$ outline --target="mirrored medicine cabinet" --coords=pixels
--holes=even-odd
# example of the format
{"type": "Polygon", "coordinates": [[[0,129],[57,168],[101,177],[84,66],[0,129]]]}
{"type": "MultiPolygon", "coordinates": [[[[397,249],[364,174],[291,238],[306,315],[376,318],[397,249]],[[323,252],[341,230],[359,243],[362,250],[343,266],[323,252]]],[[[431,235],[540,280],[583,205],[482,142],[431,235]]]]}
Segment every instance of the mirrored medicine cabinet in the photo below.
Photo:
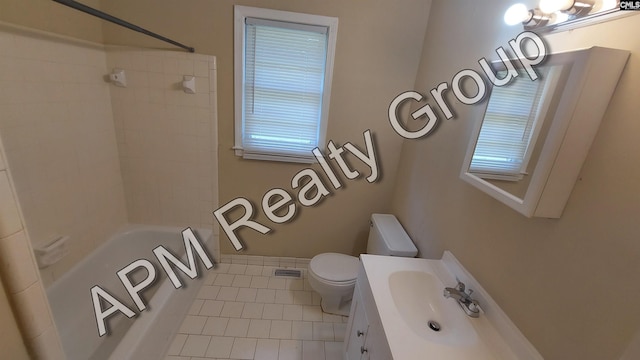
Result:
{"type": "MultiPolygon", "coordinates": [[[[477,113],[472,117],[476,122],[461,171],[461,178],[475,187],[528,217],[560,218],[629,55],[628,51],[599,47],[592,48],[548,55],[544,62],[536,67],[539,79],[532,81],[524,70],[517,69],[519,75],[506,85],[492,88],[488,101],[477,107],[477,113]]],[[[500,77],[507,73],[502,62],[496,62],[492,65],[500,77]]],[[[518,61],[511,61],[515,66],[518,61]]]]}

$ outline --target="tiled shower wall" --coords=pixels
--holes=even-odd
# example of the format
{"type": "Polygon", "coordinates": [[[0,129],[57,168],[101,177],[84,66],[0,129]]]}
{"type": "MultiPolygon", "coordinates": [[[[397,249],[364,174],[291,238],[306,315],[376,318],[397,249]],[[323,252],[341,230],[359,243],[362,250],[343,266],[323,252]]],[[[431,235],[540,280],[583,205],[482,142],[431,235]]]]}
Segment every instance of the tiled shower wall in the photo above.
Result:
{"type": "Polygon", "coordinates": [[[104,79],[107,69],[104,49],[100,46],[63,40],[42,34],[30,33],[7,29],[0,34],[0,109],[0,132],[29,237],[34,248],[44,245],[61,236],[70,236],[67,245],[69,253],[59,262],[40,271],[45,286],[51,283],[102,243],[119,227],[128,221],[114,127],[108,83],[104,79]]]}
{"type": "MultiPolygon", "coordinates": [[[[58,264],[40,270],[45,286],[49,285],[102,243],[125,222],[210,228],[214,225],[212,213],[217,203],[217,146],[215,108],[215,57],[171,51],[151,51],[103,46],[66,40],[7,27],[0,38],[4,50],[0,56],[0,132],[15,182],[18,196],[33,247],[43,246],[60,236],[68,236],[68,254],[58,264]],[[127,88],[116,87],[105,80],[111,68],[125,69],[128,82],[127,88]],[[184,75],[196,75],[196,94],[185,94],[180,86],[184,75]]],[[[219,255],[217,232],[211,250],[214,257],[219,255]]]]}
{"type": "MultiPolygon", "coordinates": [[[[17,198],[2,152],[2,141],[0,141],[0,270],[1,282],[13,308],[13,312],[21,331],[22,339],[27,347],[31,358],[56,360],[64,357],[47,300],[42,282],[39,276],[37,267],[20,214],[17,198]]],[[[3,356],[18,359],[23,358],[23,354],[13,353],[3,353],[3,356]]],[[[2,326],[9,327],[3,331],[10,331],[11,319],[2,318],[2,326]]],[[[7,337],[11,335],[3,332],[3,336],[7,337]]]]}
{"type": "MultiPolygon", "coordinates": [[[[213,213],[217,204],[217,149],[216,88],[215,57],[176,51],[166,51],[107,47],[107,61],[109,69],[125,69],[127,88],[112,86],[111,90],[114,120],[127,205],[129,222],[135,223],[213,228],[213,213]],[[183,76],[196,76],[196,94],[187,94],[182,90],[183,76]]],[[[219,260],[218,234],[215,228],[212,255],[219,260]]]]}
{"type": "MultiPolygon", "coordinates": [[[[0,119],[0,162],[0,274],[31,355],[38,359],[62,359],[63,355],[44,289],[103,242],[125,222],[198,227],[212,227],[212,212],[217,204],[217,153],[215,105],[215,57],[167,51],[142,51],[127,49],[113,49],[0,23],[0,119]],[[59,263],[39,271],[32,250],[64,234],[69,236],[68,253],[59,263]],[[106,77],[113,65],[126,69],[130,88],[119,89],[108,83],[106,77]],[[183,75],[197,75],[197,94],[185,95],[179,86],[183,75]]],[[[217,231],[211,255],[219,256],[217,231]]]]}

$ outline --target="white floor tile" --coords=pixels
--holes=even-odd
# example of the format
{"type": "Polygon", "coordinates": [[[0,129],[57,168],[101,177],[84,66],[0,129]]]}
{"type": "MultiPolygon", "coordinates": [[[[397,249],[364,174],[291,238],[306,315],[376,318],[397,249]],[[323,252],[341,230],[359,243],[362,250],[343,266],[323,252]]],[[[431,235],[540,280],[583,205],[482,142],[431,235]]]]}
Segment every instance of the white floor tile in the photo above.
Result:
{"type": "Polygon", "coordinates": [[[286,288],[290,290],[304,290],[304,283],[302,279],[287,279],[287,286],[286,288]]]}
{"type": "Polygon", "coordinates": [[[296,259],[294,258],[280,258],[280,267],[291,268],[295,268],[296,264],[296,259]]]}
{"type": "Polygon", "coordinates": [[[264,268],[262,270],[262,276],[274,276],[274,272],[276,271],[276,267],[278,267],[278,265],[270,265],[264,264],[264,268]]]}
{"type": "Polygon", "coordinates": [[[219,316],[222,310],[224,303],[224,301],[211,300],[205,300],[200,310],[200,311],[199,315],[206,316],[219,316]]]}
{"type": "Polygon", "coordinates": [[[325,347],[325,356],[326,360],[338,360],[342,359],[343,354],[342,353],[343,342],[330,342],[328,341],[324,343],[325,347]]]}
{"type": "Polygon", "coordinates": [[[272,289],[281,290],[286,289],[286,280],[285,278],[275,277],[270,277],[269,280],[268,284],[268,288],[272,289]]]}
{"type": "Polygon", "coordinates": [[[305,321],[292,321],[292,339],[303,340],[313,340],[313,323],[305,321]]]}
{"type": "Polygon", "coordinates": [[[178,331],[179,333],[186,334],[201,334],[203,328],[207,320],[207,317],[199,316],[187,315],[183,321],[178,331]]]}
{"type": "Polygon", "coordinates": [[[223,273],[227,273],[229,268],[230,264],[226,263],[219,263],[221,264],[216,264],[216,272],[219,274],[223,273]]]}
{"type": "Polygon", "coordinates": [[[307,279],[304,279],[304,284],[303,289],[306,291],[314,291],[309,283],[307,279]]]}
{"type": "Polygon", "coordinates": [[[247,337],[254,338],[261,338],[265,339],[269,338],[269,334],[271,326],[271,320],[251,319],[249,327],[247,337]]]}
{"type": "Polygon", "coordinates": [[[325,346],[323,341],[303,341],[303,347],[302,360],[325,360],[325,346]]]}
{"type": "Polygon", "coordinates": [[[213,284],[219,286],[231,286],[232,283],[235,276],[236,275],[230,274],[218,274],[213,284]]]}
{"type": "Polygon", "coordinates": [[[221,288],[216,298],[217,300],[226,301],[235,301],[238,293],[239,289],[235,287],[221,287],[221,288]]]}
{"type": "Polygon", "coordinates": [[[282,319],[283,315],[283,305],[281,304],[266,304],[264,305],[263,314],[263,319],[280,320],[282,319]]]}
{"type": "Polygon", "coordinates": [[[293,291],[294,303],[294,304],[307,305],[311,305],[313,304],[312,297],[312,293],[309,291],[293,291]]]}
{"type": "Polygon", "coordinates": [[[246,337],[250,323],[250,319],[241,319],[231,318],[228,323],[225,332],[224,336],[237,337],[246,337]]]}
{"type": "Polygon", "coordinates": [[[195,299],[187,313],[190,315],[198,315],[202,306],[203,306],[204,302],[206,301],[202,299],[195,299]]]}
{"type": "Polygon", "coordinates": [[[227,326],[230,318],[214,317],[209,317],[202,331],[202,335],[213,335],[220,336],[224,335],[227,326]]]}
{"type": "Polygon", "coordinates": [[[294,303],[293,292],[289,290],[276,290],[275,301],[275,303],[288,304],[292,304],[294,303]]]}
{"type": "Polygon", "coordinates": [[[241,317],[242,311],[244,306],[244,302],[225,302],[223,306],[223,308],[220,315],[223,317],[232,317],[237,318],[241,317]]]}
{"type": "Polygon", "coordinates": [[[229,267],[228,273],[231,274],[245,274],[246,269],[247,265],[239,264],[231,264],[229,267]]]}
{"type": "Polygon", "coordinates": [[[187,339],[179,355],[188,356],[204,356],[208,346],[211,340],[211,336],[197,335],[188,335],[187,339]]]}
{"type": "Polygon", "coordinates": [[[334,339],[333,323],[313,322],[313,340],[328,341],[333,341],[334,339]]]}
{"type": "Polygon", "coordinates": [[[258,289],[252,288],[240,288],[237,295],[236,300],[236,301],[247,302],[256,302],[256,298],[258,289]]]}
{"type": "Polygon", "coordinates": [[[271,327],[269,335],[269,338],[276,339],[291,339],[292,329],[292,322],[283,320],[273,320],[271,323],[271,327]]]}
{"type": "Polygon", "coordinates": [[[321,297],[318,293],[314,292],[312,292],[312,304],[315,305],[320,305],[321,303],[321,297]]]}
{"type": "Polygon", "coordinates": [[[273,289],[258,289],[257,291],[256,302],[269,303],[274,303],[275,299],[275,290],[273,289]]]}
{"type": "Polygon", "coordinates": [[[248,263],[248,259],[247,261],[248,256],[246,255],[233,255],[231,259],[232,260],[232,264],[241,264],[245,265],[248,263]]]}
{"type": "Polygon", "coordinates": [[[323,313],[323,317],[322,321],[324,322],[328,322],[341,323],[342,321],[342,316],[333,314],[323,313]]]}
{"type": "Polygon", "coordinates": [[[226,337],[212,336],[209,346],[206,352],[206,356],[210,358],[229,358],[234,342],[234,338],[230,337],[226,337]]]}
{"type": "Polygon", "coordinates": [[[279,355],[278,360],[302,360],[302,342],[298,340],[280,340],[279,355]]]}
{"type": "Polygon", "coordinates": [[[245,303],[241,317],[243,318],[252,319],[262,319],[262,316],[264,304],[262,303],[245,303]]]}
{"type": "Polygon", "coordinates": [[[301,305],[283,305],[283,320],[303,320],[302,316],[303,306],[301,305]]]}
{"type": "Polygon", "coordinates": [[[264,260],[263,261],[265,266],[269,266],[276,267],[280,266],[280,262],[278,258],[268,257],[270,258],[264,258],[264,260]]]}
{"type": "Polygon", "coordinates": [[[215,299],[220,289],[220,287],[219,286],[215,286],[203,285],[200,289],[196,297],[198,299],[215,299]]]}
{"type": "Polygon", "coordinates": [[[245,275],[251,275],[251,276],[255,275],[259,276],[262,275],[263,267],[262,265],[247,265],[246,272],[245,270],[245,275]]]}
{"type": "Polygon", "coordinates": [[[306,321],[322,321],[322,311],[320,306],[306,305],[304,306],[303,307],[303,320],[306,321]]]}
{"type": "Polygon", "coordinates": [[[174,336],[165,360],[212,360],[216,359],[287,360],[342,360],[342,341],[345,335],[348,317],[322,313],[320,306],[320,296],[310,289],[305,271],[302,279],[274,277],[275,267],[283,267],[287,264],[298,268],[298,259],[243,256],[239,259],[234,254],[227,263],[217,264],[215,270],[207,274],[205,281],[181,324],[180,333],[174,336]]]}
{"type": "Polygon", "coordinates": [[[244,275],[236,275],[232,284],[233,287],[241,288],[244,287],[249,287],[251,283],[252,276],[244,275]]]}
{"type": "Polygon", "coordinates": [[[191,360],[196,359],[198,358],[194,358],[187,356],[171,356],[169,355],[165,357],[164,360],[191,360]]]}
{"type": "Polygon", "coordinates": [[[258,339],[257,342],[255,354],[255,360],[278,360],[279,346],[280,341],[273,339],[258,339]]]}
{"type": "Polygon", "coordinates": [[[250,286],[252,288],[257,288],[261,289],[264,288],[268,288],[269,277],[263,276],[252,276],[252,278],[250,286]]]}
{"type": "Polygon", "coordinates": [[[230,357],[234,359],[250,360],[254,359],[255,350],[257,341],[257,339],[240,338],[235,338],[233,346],[230,357]]]}
{"type": "Polygon", "coordinates": [[[248,265],[257,265],[262,266],[264,263],[264,256],[248,256],[247,260],[248,265]]]}
{"type": "Polygon", "coordinates": [[[345,337],[346,333],[346,323],[335,323],[333,324],[334,328],[334,335],[335,341],[343,341],[345,337]]]}

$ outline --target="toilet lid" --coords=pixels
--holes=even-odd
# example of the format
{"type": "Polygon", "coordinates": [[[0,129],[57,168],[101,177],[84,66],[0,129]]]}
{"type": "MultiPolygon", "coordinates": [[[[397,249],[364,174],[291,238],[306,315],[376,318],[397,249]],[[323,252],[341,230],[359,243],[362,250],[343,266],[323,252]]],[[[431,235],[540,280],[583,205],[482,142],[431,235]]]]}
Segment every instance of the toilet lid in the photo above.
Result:
{"type": "Polygon", "coordinates": [[[340,282],[351,281],[357,278],[359,264],[359,260],[357,257],[336,253],[325,253],[314,256],[309,265],[310,269],[318,276],[329,281],[340,282]]]}

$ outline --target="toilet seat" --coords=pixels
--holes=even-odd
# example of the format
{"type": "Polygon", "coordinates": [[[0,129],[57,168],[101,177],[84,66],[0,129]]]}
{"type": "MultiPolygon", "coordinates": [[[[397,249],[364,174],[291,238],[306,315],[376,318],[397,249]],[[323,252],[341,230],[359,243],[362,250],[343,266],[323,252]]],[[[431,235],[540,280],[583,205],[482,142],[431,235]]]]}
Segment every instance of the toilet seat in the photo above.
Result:
{"type": "Polygon", "coordinates": [[[359,258],[352,256],[336,253],[324,253],[313,257],[309,264],[309,270],[319,278],[327,283],[339,285],[345,285],[354,283],[357,277],[359,265],[359,258]]]}

